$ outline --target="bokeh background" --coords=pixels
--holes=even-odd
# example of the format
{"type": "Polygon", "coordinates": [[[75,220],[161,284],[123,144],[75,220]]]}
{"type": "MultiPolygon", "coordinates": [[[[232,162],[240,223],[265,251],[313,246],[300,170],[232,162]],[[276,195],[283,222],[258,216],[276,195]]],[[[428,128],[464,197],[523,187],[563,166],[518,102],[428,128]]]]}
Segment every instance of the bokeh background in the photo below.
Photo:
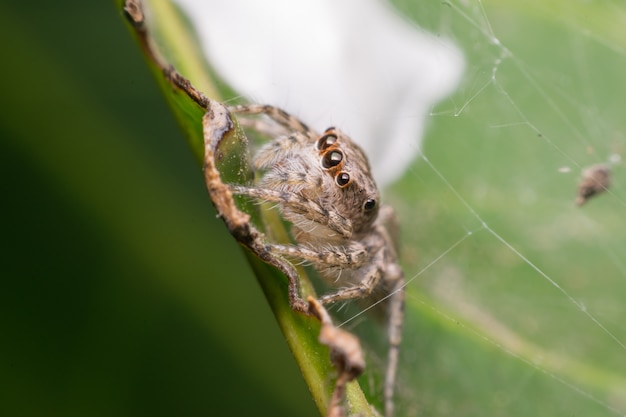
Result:
{"type": "Polygon", "coordinates": [[[217,219],[207,196],[199,166],[182,136],[113,1],[90,2],[69,0],[61,2],[6,2],[0,5],[0,38],[2,42],[0,136],[3,202],[0,302],[0,416],[90,416],[318,415],[311,399],[246,261],[217,219]]]}

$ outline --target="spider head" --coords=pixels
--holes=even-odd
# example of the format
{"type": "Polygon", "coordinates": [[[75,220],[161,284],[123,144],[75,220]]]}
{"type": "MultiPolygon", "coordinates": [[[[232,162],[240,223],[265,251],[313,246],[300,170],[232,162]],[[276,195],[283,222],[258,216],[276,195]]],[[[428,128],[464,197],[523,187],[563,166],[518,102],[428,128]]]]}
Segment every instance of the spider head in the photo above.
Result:
{"type": "Polygon", "coordinates": [[[365,232],[377,217],[379,202],[379,193],[372,176],[367,157],[361,148],[346,135],[332,127],[326,130],[316,142],[315,146],[319,154],[319,163],[326,176],[327,184],[323,192],[326,205],[351,222],[353,233],[365,232]]]}

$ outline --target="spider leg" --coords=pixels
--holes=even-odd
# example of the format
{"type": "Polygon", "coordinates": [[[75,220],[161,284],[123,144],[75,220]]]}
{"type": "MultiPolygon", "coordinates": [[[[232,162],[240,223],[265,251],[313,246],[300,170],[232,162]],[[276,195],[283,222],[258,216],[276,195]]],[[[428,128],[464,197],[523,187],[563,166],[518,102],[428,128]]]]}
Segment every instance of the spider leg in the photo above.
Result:
{"type": "Polygon", "coordinates": [[[236,120],[238,120],[239,125],[247,129],[250,129],[259,133],[269,138],[274,138],[282,136],[288,134],[287,130],[284,127],[260,118],[248,118],[240,117],[236,120]]]}
{"type": "Polygon", "coordinates": [[[404,319],[404,313],[405,293],[403,288],[405,281],[401,272],[396,278],[395,283],[389,297],[388,306],[388,342],[389,344],[387,366],[385,374],[384,394],[385,412],[385,416],[390,417],[394,415],[394,397],[395,383],[399,359],[399,355],[404,319]]]}
{"type": "Polygon", "coordinates": [[[359,340],[354,335],[334,326],[330,317],[326,310],[318,301],[311,297],[308,298],[311,312],[319,318],[322,324],[319,337],[319,341],[330,348],[331,354],[331,361],[339,373],[327,412],[327,417],[344,417],[345,414],[342,402],[346,394],[346,384],[360,375],[364,371],[365,364],[359,340]]]}
{"type": "Polygon", "coordinates": [[[324,225],[345,238],[350,238],[352,234],[352,226],[349,220],[332,211],[328,211],[315,202],[307,199],[297,194],[292,192],[250,187],[235,185],[231,185],[232,192],[236,194],[248,196],[258,200],[285,204],[291,213],[284,213],[285,217],[292,222],[298,219],[289,218],[290,214],[299,215],[322,225],[324,225]]]}
{"type": "Polygon", "coordinates": [[[377,286],[382,285],[389,293],[387,301],[388,341],[389,346],[388,351],[387,365],[385,373],[384,391],[385,417],[393,417],[394,409],[394,401],[393,401],[397,371],[399,360],[399,353],[402,335],[402,330],[404,319],[404,293],[403,288],[405,281],[401,268],[393,260],[387,262],[384,246],[376,254],[372,260],[372,267],[365,274],[365,278],[356,285],[341,289],[333,293],[324,295],[320,299],[321,304],[328,304],[344,300],[367,298],[377,286]]]}
{"type": "Polygon", "coordinates": [[[276,254],[310,262],[317,265],[325,267],[337,267],[355,269],[361,266],[366,262],[368,255],[366,247],[359,243],[355,242],[346,247],[331,247],[321,250],[313,250],[303,246],[272,244],[267,246],[269,251],[276,254]]]}
{"type": "Polygon", "coordinates": [[[367,298],[378,285],[383,277],[384,271],[384,249],[382,248],[376,252],[368,269],[363,272],[364,277],[359,283],[349,287],[340,289],[335,292],[320,297],[320,301],[323,305],[345,300],[360,299],[367,298]]]}
{"type": "Polygon", "coordinates": [[[289,131],[293,131],[301,133],[312,138],[317,134],[312,130],[303,122],[281,109],[270,105],[247,104],[228,107],[230,111],[236,114],[245,116],[252,115],[265,115],[289,131]]]}

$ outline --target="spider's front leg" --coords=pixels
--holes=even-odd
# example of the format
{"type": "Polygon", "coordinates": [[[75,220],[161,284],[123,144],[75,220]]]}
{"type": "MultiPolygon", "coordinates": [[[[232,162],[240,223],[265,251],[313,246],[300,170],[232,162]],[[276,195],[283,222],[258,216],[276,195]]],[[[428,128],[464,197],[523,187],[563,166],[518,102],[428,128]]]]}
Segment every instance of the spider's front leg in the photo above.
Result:
{"type": "MultiPolygon", "coordinates": [[[[290,132],[298,132],[310,137],[314,136],[315,134],[306,124],[294,116],[277,107],[269,105],[248,104],[246,105],[242,105],[232,106],[228,108],[232,113],[243,116],[265,115],[285,129],[290,132]]],[[[250,123],[254,128],[262,132],[270,130],[265,123],[255,124],[257,123],[250,123]]]]}
{"type": "MultiPolygon", "coordinates": [[[[311,221],[318,224],[326,226],[344,238],[350,238],[352,234],[352,226],[350,220],[342,216],[335,212],[326,210],[318,204],[295,193],[284,191],[235,185],[231,185],[231,189],[233,193],[247,196],[259,201],[267,201],[287,205],[292,214],[305,216],[311,221]]],[[[294,222],[295,219],[287,218],[287,220],[294,222]]],[[[290,217],[288,213],[286,217],[290,217]]]]}
{"type": "Polygon", "coordinates": [[[335,292],[320,297],[321,304],[330,304],[345,300],[362,299],[370,296],[372,292],[379,284],[383,276],[384,270],[383,259],[384,261],[384,251],[382,247],[375,254],[371,261],[357,271],[363,277],[357,284],[340,289],[335,292]]]}
{"type": "Polygon", "coordinates": [[[268,250],[275,254],[311,263],[318,269],[329,268],[333,267],[340,268],[354,269],[361,266],[366,262],[368,257],[367,250],[364,246],[356,242],[344,247],[332,247],[316,250],[303,246],[295,245],[267,244],[268,250]]]}

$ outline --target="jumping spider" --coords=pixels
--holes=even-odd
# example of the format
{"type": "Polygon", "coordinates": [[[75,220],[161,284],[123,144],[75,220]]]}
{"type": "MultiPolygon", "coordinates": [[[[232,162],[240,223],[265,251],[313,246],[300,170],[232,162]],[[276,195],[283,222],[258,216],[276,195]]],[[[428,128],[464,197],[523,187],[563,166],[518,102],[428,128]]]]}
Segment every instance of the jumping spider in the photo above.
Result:
{"type": "Polygon", "coordinates": [[[285,219],[291,223],[294,245],[283,245],[264,242],[266,249],[275,256],[311,263],[327,283],[339,289],[318,299],[323,305],[351,299],[369,299],[374,302],[389,296],[387,303],[389,350],[385,387],[385,415],[390,416],[393,412],[393,391],[403,319],[403,273],[398,264],[396,252],[386,225],[393,220],[393,210],[388,206],[380,206],[378,190],[372,176],[366,155],[358,145],[338,129],[331,127],[319,135],[298,119],[275,107],[259,105],[229,107],[230,112],[238,115],[243,124],[274,138],[257,152],[252,163],[254,169],[263,173],[257,184],[249,186],[231,186],[232,192],[250,197],[256,200],[276,203],[285,219]],[[269,120],[246,119],[254,115],[265,115],[269,120]]]}
{"type": "Polygon", "coordinates": [[[342,398],[346,383],[362,373],[364,365],[358,341],[354,336],[334,326],[323,305],[351,299],[366,299],[372,302],[384,301],[387,316],[389,349],[384,388],[385,416],[391,417],[393,413],[393,396],[404,311],[403,275],[387,225],[393,218],[393,210],[387,206],[381,206],[379,193],[371,174],[367,158],[361,148],[341,131],[332,127],[319,134],[298,119],[273,106],[249,105],[227,107],[205,96],[160,57],[151,44],[144,22],[144,15],[139,0],[126,0],[124,9],[149,57],[161,70],[168,81],[195,101],[206,112],[202,120],[205,144],[204,169],[206,185],[213,203],[233,236],[261,259],[282,271],[289,280],[289,301],[293,310],[318,317],[322,323],[320,341],[330,347],[333,362],[339,374],[328,411],[329,416],[343,416],[342,398]],[[272,139],[253,156],[251,168],[260,174],[257,183],[247,185],[225,184],[216,166],[216,151],[223,138],[236,127],[231,114],[237,115],[240,124],[272,139]],[[291,223],[293,244],[280,244],[269,241],[250,221],[250,217],[238,210],[232,195],[240,195],[261,202],[271,202],[278,207],[284,219],[291,223]],[[293,265],[296,261],[310,263],[327,283],[339,289],[316,300],[302,298],[298,273],[293,265]]]}

